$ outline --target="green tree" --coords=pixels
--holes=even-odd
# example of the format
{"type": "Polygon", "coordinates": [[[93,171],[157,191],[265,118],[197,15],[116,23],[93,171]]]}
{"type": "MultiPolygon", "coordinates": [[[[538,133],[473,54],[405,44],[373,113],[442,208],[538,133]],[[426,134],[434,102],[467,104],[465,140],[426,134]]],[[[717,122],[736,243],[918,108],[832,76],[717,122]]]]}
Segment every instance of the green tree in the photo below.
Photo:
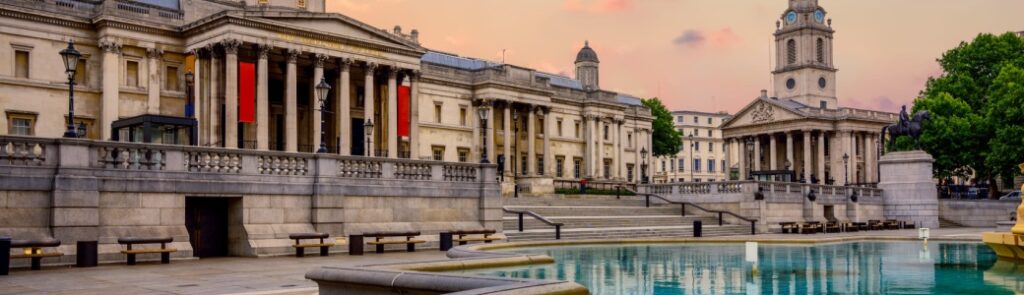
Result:
{"type": "Polygon", "coordinates": [[[1022,122],[1019,112],[1021,108],[1019,90],[1021,78],[1017,72],[1024,67],[1024,40],[1011,32],[1002,35],[980,34],[971,42],[964,42],[944,53],[938,61],[943,70],[942,76],[929,78],[925,88],[914,102],[913,111],[929,110],[932,120],[924,125],[921,140],[922,147],[936,158],[934,169],[937,177],[973,175],[979,181],[990,180],[992,195],[996,194],[993,180],[997,177],[1009,177],[1017,173],[1008,162],[1024,160],[1019,138],[1022,122]]]}
{"type": "Polygon", "coordinates": [[[660,156],[673,155],[679,152],[682,144],[681,140],[682,136],[680,132],[673,126],[673,116],[666,108],[659,99],[655,98],[646,99],[642,100],[643,105],[651,110],[654,120],[652,124],[652,133],[653,149],[652,154],[656,157],[660,156]]]}

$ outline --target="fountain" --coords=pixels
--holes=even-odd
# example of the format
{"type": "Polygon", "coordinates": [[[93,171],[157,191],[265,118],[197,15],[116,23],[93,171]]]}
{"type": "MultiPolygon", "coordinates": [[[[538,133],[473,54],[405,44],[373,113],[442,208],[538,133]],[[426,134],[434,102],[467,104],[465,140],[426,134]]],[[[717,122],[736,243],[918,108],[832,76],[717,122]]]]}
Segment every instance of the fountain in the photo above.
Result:
{"type": "MultiPolygon", "coordinates": [[[[983,233],[982,240],[995,251],[999,257],[1017,261],[1024,262],[1024,199],[1021,204],[1017,209],[1017,216],[1015,225],[1011,228],[1010,232],[989,232],[983,233]]],[[[1022,173],[1024,173],[1024,163],[1019,165],[1022,173]]],[[[1024,191],[1024,185],[1020,188],[1024,191]]]]}

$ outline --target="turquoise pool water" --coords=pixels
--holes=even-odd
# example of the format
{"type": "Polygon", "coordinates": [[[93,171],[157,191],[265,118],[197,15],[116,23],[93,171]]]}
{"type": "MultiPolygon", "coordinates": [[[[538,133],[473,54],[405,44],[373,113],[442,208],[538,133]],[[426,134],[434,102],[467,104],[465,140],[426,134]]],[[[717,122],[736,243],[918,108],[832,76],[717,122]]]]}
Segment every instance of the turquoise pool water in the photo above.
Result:
{"type": "Polygon", "coordinates": [[[853,242],[821,245],[777,245],[761,244],[758,253],[760,274],[752,277],[749,263],[745,262],[743,244],[671,244],[521,248],[510,252],[550,255],[556,260],[556,264],[476,270],[464,272],[469,274],[508,277],[574,281],[585,286],[594,294],[907,294],[1024,294],[1024,266],[997,260],[995,254],[985,245],[978,243],[946,243],[930,242],[926,248],[921,242],[853,242]]]}

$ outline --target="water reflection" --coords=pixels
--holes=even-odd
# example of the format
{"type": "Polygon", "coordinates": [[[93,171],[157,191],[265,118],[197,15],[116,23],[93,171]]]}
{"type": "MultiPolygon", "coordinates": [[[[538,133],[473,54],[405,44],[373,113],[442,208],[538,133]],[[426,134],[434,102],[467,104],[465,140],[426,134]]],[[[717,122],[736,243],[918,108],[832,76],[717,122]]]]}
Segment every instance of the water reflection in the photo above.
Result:
{"type": "Polygon", "coordinates": [[[821,294],[868,294],[891,293],[916,294],[1020,294],[1024,283],[1024,267],[997,261],[993,252],[981,243],[931,243],[926,246],[918,242],[861,242],[810,246],[798,245],[762,245],[759,251],[759,276],[750,275],[750,266],[744,263],[743,244],[642,245],[520,249],[515,252],[547,254],[555,258],[556,263],[550,265],[480,270],[471,273],[519,278],[571,280],[584,285],[594,294],[821,294]]]}

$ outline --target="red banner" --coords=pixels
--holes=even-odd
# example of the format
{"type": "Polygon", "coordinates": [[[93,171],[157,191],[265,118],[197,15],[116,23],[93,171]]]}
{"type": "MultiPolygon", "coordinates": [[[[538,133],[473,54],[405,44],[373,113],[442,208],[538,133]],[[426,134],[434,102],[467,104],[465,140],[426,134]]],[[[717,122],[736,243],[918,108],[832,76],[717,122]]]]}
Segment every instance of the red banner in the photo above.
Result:
{"type": "Polygon", "coordinates": [[[238,118],[239,122],[248,123],[255,123],[255,64],[243,62],[239,62],[238,85],[238,118]]]}
{"type": "Polygon", "coordinates": [[[398,86],[398,116],[397,120],[398,128],[398,137],[408,137],[410,134],[410,88],[407,86],[398,86]]]}

